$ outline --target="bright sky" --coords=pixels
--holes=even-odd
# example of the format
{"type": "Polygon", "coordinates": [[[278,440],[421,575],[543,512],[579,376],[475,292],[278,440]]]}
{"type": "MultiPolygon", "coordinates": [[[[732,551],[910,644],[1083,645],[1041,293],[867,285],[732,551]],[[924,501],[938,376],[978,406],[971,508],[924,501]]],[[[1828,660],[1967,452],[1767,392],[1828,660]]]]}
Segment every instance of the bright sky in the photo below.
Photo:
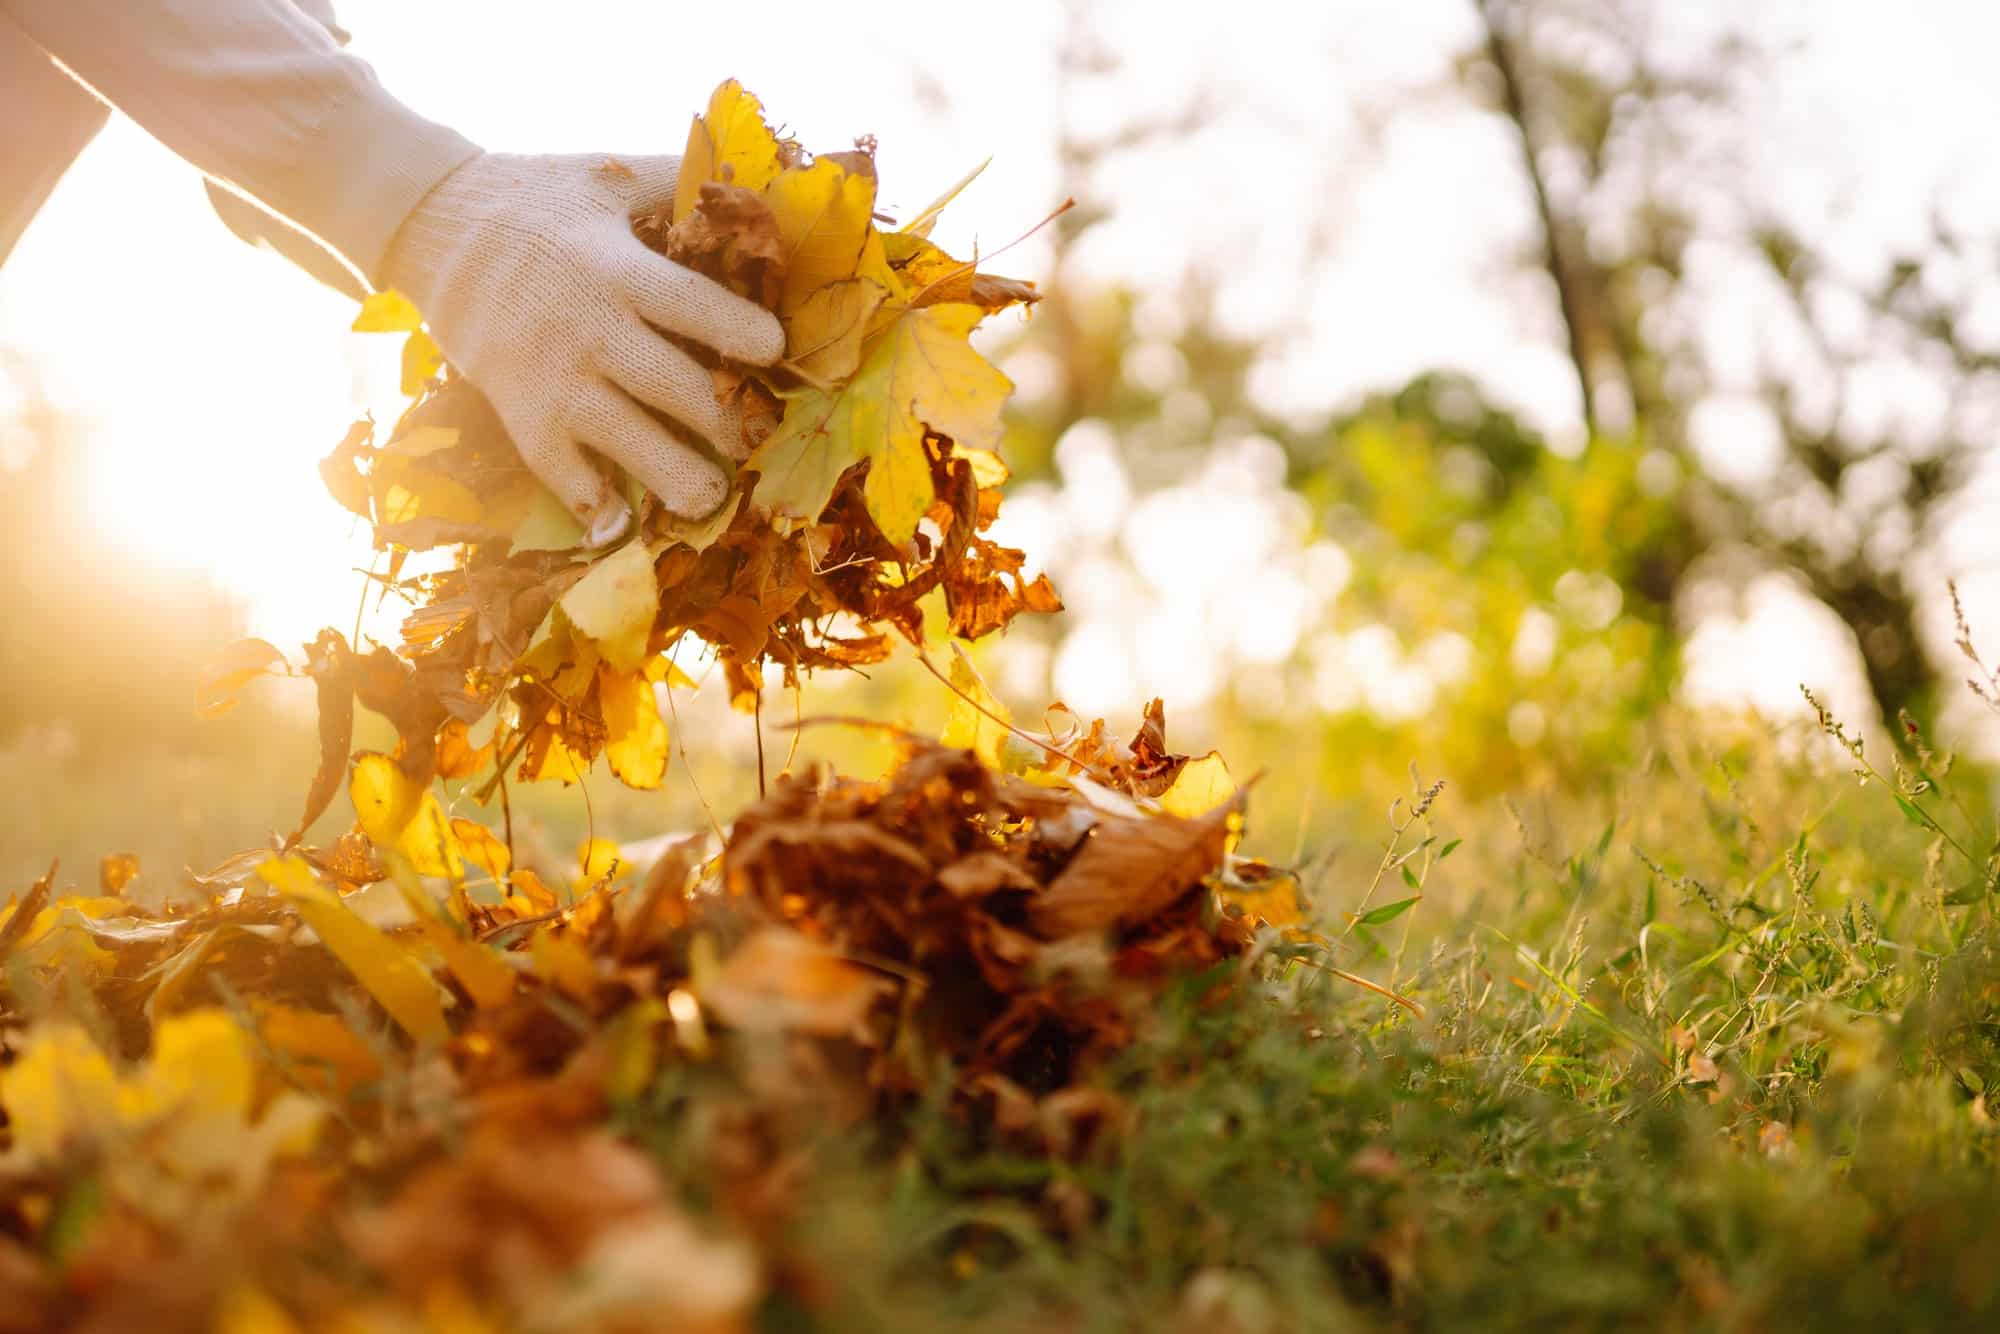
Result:
{"type": "MultiPolygon", "coordinates": [[[[1088,24],[1131,70],[1065,108],[1050,91],[1064,8],[1048,0],[991,6],[848,6],[769,0],[755,8],[667,3],[345,0],[339,15],[392,91],[489,147],[514,151],[678,152],[689,116],[721,77],[738,76],[810,146],[877,134],[886,208],[914,208],[988,153],[995,164],[947,216],[939,238],[954,247],[1007,240],[1059,198],[1053,147],[1060,118],[1102,129],[1182,109],[1197,86],[1216,97],[1209,126],[1172,151],[1134,155],[1114,175],[1119,215],[1089,243],[1088,268],[1104,277],[1163,282],[1203,260],[1226,269],[1224,314],[1247,327],[1287,328],[1287,351],[1262,386],[1277,403],[1312,410],[1438,364],[1469,368],[1550,429],[1574,420],[1573,394],[1545,304],[1504,271],[1528,216],[1508,143],[1491,123],[1438,99],[1396,108],[1369,149],[1360,117],[1400,89],[1442,80],[1472,27],[1464,0],[1233,0],[1228,5],[1088,4],[1088,24]],[[1309,240],[1324,234],[1326,259],[1309,260],[1309,240]]],[[[367,546],[321,488],[313,465],[363,405],[393,413],[394,343],[347,334],[350,306],[271,256],[246,249],[209,212],[198,177],[130,124],[116,119],[57,191],[0,276],[0,343],[27,349],[58,403],[82,418],[96,484],[97,542],[209,571],[248,600],[255,630],[294,644],[350,606],[367,546]]],[[[1855,245],[1908,232],[1941,186],[2000,219],[2000,174],[1988,165],[2000,107],[1990,60],[2000,48],[2000,8],[1980,0],[1925,0],[1888,10],[1856,0],[1770,0],[1769,21],[1811,38],[1811,56],[1769,90],[1770,188],[1809,212],[1843,190],[1861,203],[1855,245]]],[[[1125,605],[1168,640],[1211,633],[1209,615],[1182,603],[1131,601],[1112,587],[1071,598],[1106,610],[1078,620],[1076,662],[1124,653],[1131,671],[1089,683],[1121,704],[1137,689],[1203,693],[1207,683],[1146,675],[1205,655],[1125,652],[1134,639],[1111,615],[1125,605]]],[[[1274,557],[1263,539],[1234,543],[1245,578],[1275,601],[1338,591],[1329,553],[1256,585],[1274,557]]],[[[1766,662],[1772,680],[1804,673],[1796,634],[1759,632],[1760,617],[1713,649],[1719,660],[1766,662]]],[[[1252,495],[1263,476],[1254,445],[1218,460],[1220,494],[1252,495]]],[[[1112,485],[1088,439],[1067,449],[1065,462],[1112,485]]],[[[1704,0],[1673,7],[1692,23],[1736,6],[1704,0]]],[[[1043,258],[1031,243],[1009,266],[1034,277],[1043,258]]],[[[1726,670],[1738,693],[1778,696],[1726,670]]],[[[1247,663],[1269,656],[1270,644],[1242,644],[1247,663]]],[[[1133,552],[1142,584],[1153,557],[1133,552]]]]}

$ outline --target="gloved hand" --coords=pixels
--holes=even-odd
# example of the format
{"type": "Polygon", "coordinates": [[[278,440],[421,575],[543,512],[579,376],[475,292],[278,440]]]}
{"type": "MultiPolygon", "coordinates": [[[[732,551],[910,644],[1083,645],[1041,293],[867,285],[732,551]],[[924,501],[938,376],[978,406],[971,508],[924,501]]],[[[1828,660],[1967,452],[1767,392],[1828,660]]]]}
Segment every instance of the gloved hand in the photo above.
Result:
{"type": "Polygon", "coordinates": [[[434,188],[401,224],[379,275],[417,304],[443,352],[488,397],[528,465],[584,523],[592,546],[616,540],[631,523],[630,509],[579,449],[589,445],[620,465],[678,515],[695,518],[712,512],[726,496],[726,479],[715,463],[640,407],[649,404],[737,460],[747,453],[737,416],[716,402],[709,373],[658,331],[670,331],[739,361],[765,366],[783,354],[784,331],[770,312],[646,248],[631,232],[631,217],[672,200],[680,159],[484,154],[465,163],[434,188]]]}

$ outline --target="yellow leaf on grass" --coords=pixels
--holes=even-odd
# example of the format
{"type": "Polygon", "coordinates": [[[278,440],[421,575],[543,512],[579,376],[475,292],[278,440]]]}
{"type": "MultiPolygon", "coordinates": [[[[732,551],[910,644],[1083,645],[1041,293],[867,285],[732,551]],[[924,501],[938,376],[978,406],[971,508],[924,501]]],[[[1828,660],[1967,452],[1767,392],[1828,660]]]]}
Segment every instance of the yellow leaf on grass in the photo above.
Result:
{"type": "Polygon", "coordinates": [[[993,694],[956,642],[952,646],[954,656],[949,673],[950,682],[961,694],[953,696],[946,726],[940,739],[944,746],[970,748],[987,767],[1002,768],[1001,751],[1010,733],[987,712],[1005,720],[1009,715],[1005,705],[993,694]]]}
{"type": "Polygon", "coordinates": [[[254,1090],[255,1066],[244,1032],[226,1011],[203,1007],[170,1018],[159,1025],[150,1062],[139,1078],[130,1082],[123,1098],[130,1119],[156,1119],[172,1116],[211,1126],[239,1125],[248,1115],[254,1090]]]}
{"type": "Polygon", "coordinates": [[[446,966],[478,1007],[484,1009],[497,1008],[511,1000],[515,987],[515,973],[494,951],[476,941],[460,935],[450,924],[434,919],[421,924],[424,939],[438,951],[446,966]]]}
{"type": "Polygon", "coordinates": [[[404,855],[419,874],[463,878],[463,854],[433,790],[412,780],[388,755],[367,751],[356,757],[348,789],[361,828],[378,847],[393,849],[404,855]]]}
{"type": "Polygon", "coordinates": [[[594,992],[598,979],[590,954],[572,934],[548,926],[534,933],[530,943],[530,955],[535,972],[553,987],[578,1001],[588,1001],[594,992]]]}
{"type": "Polygon", "coordinates": [[[1185,762],[1171,786],[1158,798],[1163,812],[1186,819],[1196,819],[1233,799],[1237,789],[1220,754],[1212,751],[1207,755],[1185,762]]]}
{"type": "Polygon", "coordinates": [[[652,682],[644,676],[616,671],[607,664],[600,671],[600,706],[607,733],[606,756],[613,773],[628,786],[645,791],[660,787],[670,759],[668,727],[660,715],[652,682]]]}
{"type": "Polygon", "coordinates": [[[350,327],[353,332],[414,332],[421,328],[422,316],[413,303],[399,291],[390,289],[374,293],[364,299],[359,312],[350,327]]]}
{"type": "Polygon", "coordinates": [[[39,1161],[57,1157],[67,1142],[97,1140],[117,1129],[119,1121],[119,1074],[81,1026],[67,1023],[43,1023],[32,1028],[11,1065],[0,1066],[0,1105],[7,1113],[13,1156],[39,1161]]]}
{"type": "Polygon", "coordinates": [[[778,174],[781,166],[778,142],[763,118],[761,102],[732,78],[719,85],[711,95],[705,114],[694,119],[678,178],[672,217],[677,222],[693,209],[703,182],[721,180],[759,192],[778,174]]]}
{"type": "Polygon", "coordinates": [[[256,1025],[260,1039],[283,1059],[286,1072],[317,1092],[345,1099],[358,1088],[379,1081],[385,1071],[374,1048],[335,1014],[275,1004],[257,1008],[256,1025]]]}
{"type": "Polygon", "coordinates": [[[646,544],[635,540],[600,560],[562,598],[559,605],[573,628],[595,641],[605,661],[620,671],[633,672],[642,666],[658,605],[658,588],[654,577],[652,552],[646,544]]]}
{"type": "Polygon", "coordinates": [[[328,949],[411,1038],[421,1041],[442,1040],[448,1032],[438,988],[426,969],[396,942],[347,908],[336,895],[317,882],[304,858],[294,855],[266,860],[258,872],[290,901],[328,949]]]}
{"type": "Polygon", "coordinates": [[[787,168],[776,175],[764,193],[775,219],[786,255],[785,281],[778,304],[781,316],[797,311],[818,288],[854,277],[870,229],[876,191],[876,179],[830,158],[819,158],[808,166],[787,168]]]}
{"type": "Polygon", "coordinates": [[[819,380],[842,381],[853,375],[862,360],[862,344],[872,318],[889,294],[883,285],[865,278],[854,278],[825,285],[807,297],[785,322],[788,354],[793,365],[819,380]]]}
{"type": "Polygon", "coordinates": [[[870,347],[860,371],[846,387],[834,391],[806,390],[790,397],[779,428],[744,465],[760,473],[753,500],[779,518],[796,522],[816,521],[842,471],[864,457],[872,461],[864,494],[872,517],[885,536],[898,545],[907,544],[935,498],[923,442],[927,427],[971,449],[987,449],[999,441],[1001,409],[1013,385],[966,341],[983,314],[976,306],[945,303],[902,314],[870,347]]]}
{"type": "MultiPolygon", "coordinates": [[[[7,1112],[14,1159],[47,1160],[78,1144],[92,1144],[113,1171],[140,1157],[165,1170],[165,1180],[216,1183],[229,1179],[246,1191],[255,1188],[272,1154],[308,1149],[319,1122],[317,1111],[295,1094],[272,1100],[254,1131],[249,1120],[258,1071],[249,1039],[227,1012],[210,1007],[170,1017],[157,1025],[151,1057],[130,1074],[119,1071],[82,1028],[65,1022],[34,1027],[12,1065],[0,1070],[0,1107],[7,1112]]],[[[151,1184],[162,1178],[141,1176],[151,1184]]]]}
{"type": "Polygon", "coordinates": [[[1268,880],[1247,888],[1228,887],[1219,891],[1223,900],[1258,922],[1281,928],[1297,926],[1305,920],[1305,913],[1298,896],[1296,880],[1291,875],[1279,874],[1268,880]]]}

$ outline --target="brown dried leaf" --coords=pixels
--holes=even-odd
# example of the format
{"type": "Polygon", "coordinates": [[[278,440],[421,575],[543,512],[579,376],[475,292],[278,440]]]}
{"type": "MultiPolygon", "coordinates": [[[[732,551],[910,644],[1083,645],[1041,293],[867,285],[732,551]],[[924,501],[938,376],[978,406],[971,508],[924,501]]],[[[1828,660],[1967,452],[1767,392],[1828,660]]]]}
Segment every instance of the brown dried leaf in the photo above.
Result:
{"type": "Polygon", "coordinates": [[[833,1037],[854,1036],[875,1001],[892,987],[884,978],[844,960],[796,931],[771,926],[757,932],[725,960],[717,975],[698,984],[698,997],[730,1026],[751,1031],[791,1031],[833,1037]]]}
{"type": "Polygon", "coordinates": [[[1168,816],[1102,816],[1076,856],[1029,908],[1030,923],[1045,937],[1054,938],[1134,925],[1158,914],[1222,864],[1230,816],[1240,809],[1241,796],[1198,820],[1183,820],[1168,816]]]}

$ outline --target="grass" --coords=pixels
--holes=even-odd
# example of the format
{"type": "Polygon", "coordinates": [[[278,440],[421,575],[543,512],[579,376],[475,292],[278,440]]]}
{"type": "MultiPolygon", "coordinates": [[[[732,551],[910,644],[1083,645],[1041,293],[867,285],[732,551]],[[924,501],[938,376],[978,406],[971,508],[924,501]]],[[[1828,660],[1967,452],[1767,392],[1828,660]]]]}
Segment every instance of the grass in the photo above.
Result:
{"type": "MultiPolygon", "coordinates": [[[[1398,989],[1423,1015],[1348,984],[1278,943],[1248,972],[1184,979],[1099,1085],[1118,1099],[1125,1133],[1096,1133],[1054,1158],[1010,1150],[993,1127],[923,1103],[889,1127],[806,1105],[761,1130],[794,1149],[790,1216],[770,1241],[782,1278],[765,1318],[769,1329],[1476,1329],[1965,1327],[2000,1314],[2000,1193],[1988,1092],[2000,1075],[2000,960],[1995,960],[1985,777],[1913,751],[1897,769],[1831,763],[1752,732],[1716,748],[1663,740],[1648,763],[1598,800],[1429,814],[1465,842],[1441,862],[1435,840],[1407,862],[1423,899],[1388,925],[1345,933],[1336,962],[1398,989]]],[[[741,1225],[744,1182],[725,1179],[753,1070],[671,1074],[623,1116],[686,1192],[741,1225]]],[[[1331,933],[1379,876],[1372,863],[1350,875],[1324,872],[1315,887],[1331,933]]],[[[1403,829],[1400,850],[1446,831],[1403,829]]]]}
{"type": "MultiPolygon", "coordinates": [[[[682,1196],[725,1228],[754,1235],[774,1269],[761,1327],[776,1330],[1210,1330],[1968,1328],[2000,1317],[2000,1198],[1992,1092],[2000,1078],[2000,958],[1996,958],[1991,775],[1936,754],[1914,733],[1894,758],[1857,746],[1834,718],[1817,737],[1675,717],[1651,723],[1645,762],[1590,787],[1465,805],[1418,783],[1378,829],[1304,851],[1298,867],[1331,954],[1272,938],[1252,965],[1179,980],[1128,1050],[1099,1075],[1055,1154],[931,1097],[885,1121],[809,1087],[774,1088],[754,1046],[710,1064],[672,1064],[616,1114],[682,1196]],[[1327,962],[1405,998],[1402,1005],[1320,966],[1327,962]]],[[[0,758],[23,771],[10,859],[112,825],[170,848],[285,824],[303,762],[274,748],[268,784],[228,771],[92,769],[35,751],[0,758]],[[256,793],[222,809],[189,794],[227,788],[256,793]],[[59,805],[91,813],[92,827],[64,828],[59,805]]],[[[602,802],[592,818],[629,828],[647,812],[602,802]]],[[[581,833],[531,805],[553,846],[581,833]]]]}

